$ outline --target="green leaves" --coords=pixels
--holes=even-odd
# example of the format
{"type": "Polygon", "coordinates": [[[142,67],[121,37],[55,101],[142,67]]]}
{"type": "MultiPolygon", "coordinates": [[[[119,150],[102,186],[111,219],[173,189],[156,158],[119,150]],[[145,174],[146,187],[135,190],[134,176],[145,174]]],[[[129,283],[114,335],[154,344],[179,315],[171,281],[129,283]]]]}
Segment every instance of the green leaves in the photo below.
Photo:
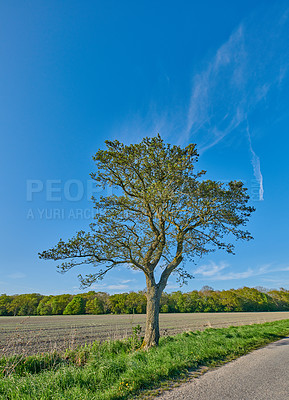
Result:
{"type": "Polygon", "coordinates": [[[97,279],[101,279],[111,268],[123,264],[142,271],[150,278],[157,265],[164,269],[160,284],[164,287],[169,276],[174,271],[180,271],[180,278],[186,274],[181,263],[188,259],[193,259],[216,249],[223,249],[230,253],[235,249],[232,243],[225,240],[229,235],[235,239],[250,240],[252,237],[248,231],[242,229],[246,224],[254,208],[247,205],[249,197],[242,182],[233,181],[226,185],[220,182],[202,179],[206,171],[195,172],[195,167],[198,157],[195,143],[182,148],[175,145],[165,144],[161,136],[150,138],[146,137],[138,144],[126,145],[117,141],[106,141],[107,150],[98,150],[93,158],[96,165],[96,171],[90,175],[98,186],[112,186],[118,189],[118,194],[94,199],[96,213],[88,234],[81,230],[74,238],[66,242],[60,240],[55,247],[40,254],[40,259],[67,260],[61,264],[60,269],[63,273],[76,265],[91,264],[99,269],[85,278],[80,276],[83,284],[88,285],[97,279]]]}

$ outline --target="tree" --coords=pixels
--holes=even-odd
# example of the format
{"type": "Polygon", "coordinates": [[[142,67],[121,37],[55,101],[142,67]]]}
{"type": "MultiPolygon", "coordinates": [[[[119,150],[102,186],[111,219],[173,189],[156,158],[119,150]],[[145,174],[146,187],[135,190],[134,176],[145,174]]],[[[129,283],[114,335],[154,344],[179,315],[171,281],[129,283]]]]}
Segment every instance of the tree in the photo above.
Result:
{"type": "Polygon", "coordinates": [[[85,276],[78,275],[83,287],[87,287],[98,279],[102,279],[112,268],[122,265],[144,272],[146,279],[147,314],[145,335],[143,345],[146,349],[159,343],[159,312],[161,295],[171,274],[176,273],[181,282],[192,276],[184,270],[184,262],[204,255],[216,249],[223,249],[233,254],[234,245],[224,239],[229,233],[236,239],[248,240],[252,238],[249,232],[243,229],[254,208],[247,205],[249,198],[242,182],[233,181],[226,184],[210,180],[201,180],[206,171],[195,172],[195,166],[198,156],[195,143],[183,148],[165,143],[159,135],[152,138],[145,138],[138,144],[125,145],[117,141],[106,141],[107,150],[98,150],[93,158],[96,164],[97,172],[90,175],[98,187],[108,185],[117,189],[117,194],[94,199],[96,214],[88,232],[81,231],[65,243],[61,238],[55,247],[39,254],[40,258],[45,259],[61,260],[60,271],[65,272],[75,266],[90,264],[96,268],[96,272],[85,276]],[[155,271],[158,266],[162,270],[159,282],[155,280],[155,271]]]}
{"type": "Polygon", "coordinates": [[[62,295],[54,296],[51,302],[51,306],[52,314],[55,315],[62,315],[66,307],[72,299],[73,298],[72,295],[68,294],[64,294],[62,295]]]}
{"type": "Polygon", "coordinates": [[[133,313],[141,314],[146,312],[146,299],[145,294],[141,291],[137,292],[139,293],[134,292],[130,292],[126,297],[125,305],[127,309],[130,314],[135,314],[133,313]]]}
{"type": "Polygon", "coordinates": [[[54,298],[55,297],[51,295],[49,296],[44,296],[39,303],[37,309],[37,315],[51,315],[52,313],[52,305],[51,305],[54,298]]]}
{"type": "Polygon", "coordinates": [[[121,314],[128,313],[126,310],[125,304],[126,298],[128,294],[126,293],[123,293],[119,294],[115,294],[111,296],[110,297],[110,302],[111,310],[113,314],[121,314]]]}
{"type": "Polygon", "coordinates": [[[0,297],[0,316],[5,316],[9,315],[9,313],[8,309],[10,304],[12,300],[12,297],[10,296],[5,295],[7,294],[2,294],[0,297]]]}
{"type": "Polygon", "coordinates": [[[8,311],[12,313],[14,316],[19,315],[23,316],[30,315],[36,315],[37,313],[37,308],[39,303],[43,297],[42,295],[35,293],[31,293],[33,294],[25,294],[13,296],[14,297],[10,304],[9,303],[8,311]]]}
{"type": "Polygon", "coordinates": [[[70,301],[66,307],[63,312],[63,315],[77,315],[84,314],[85,312],[85,302],[83,298],[79,295],[77,296],[76,296],[70,301]]]}
{"type": "Polygon", "coordinates": [[[87,301],[85,309],[86,313],[91,314],[105,314],[103,304],[99,298],[97,297],[94,298],[87,301]]]}

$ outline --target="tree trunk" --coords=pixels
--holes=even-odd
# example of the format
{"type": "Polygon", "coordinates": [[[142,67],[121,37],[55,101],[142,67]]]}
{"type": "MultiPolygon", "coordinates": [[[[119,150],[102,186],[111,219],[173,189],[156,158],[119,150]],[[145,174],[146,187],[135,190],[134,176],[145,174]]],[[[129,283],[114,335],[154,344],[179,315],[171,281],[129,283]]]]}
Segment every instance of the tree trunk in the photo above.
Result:
{"type": "Polygon", "coordinates": [[[147,291],[146,298],[147,296],[146,319],[146,326],[144,340],[142,346],[145,349],[149,349],[150,347],[157,346],[159,342],[160,333],[159,330],[159,318],[160,300],[162,291],[161,291],[156,283],[147,279],[147,291]]]}

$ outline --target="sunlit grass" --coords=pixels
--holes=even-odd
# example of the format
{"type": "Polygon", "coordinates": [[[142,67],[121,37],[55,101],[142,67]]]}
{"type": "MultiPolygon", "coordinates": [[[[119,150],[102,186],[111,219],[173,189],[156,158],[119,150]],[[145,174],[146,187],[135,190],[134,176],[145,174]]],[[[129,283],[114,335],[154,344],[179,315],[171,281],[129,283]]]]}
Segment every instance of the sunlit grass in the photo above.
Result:
{"type": "Polygon", "coordinates": [[[73,399],[77,400],[92,399],[125,399],[131,397],[136,397],[139,392],[156,387],[166,380],[177,377],[202,366],[208,366],[224,362],[237,357],[265,344],[281,338],[289,334],[289,320],[284,320],[269,323],[219,329],[209,328],[202,332],[197,331],[185,333],[174,336],[163,337],[160,342],[160,346],[147,352],[138,349],[141,340],[136,334],[127,340],[118,341],[98,342],[61,353],[45,354],[22,358],[12,357],[1,360],[0,366],[3,377],[0,381],[0,399],[41,399],[46,400],[73,399]]]}

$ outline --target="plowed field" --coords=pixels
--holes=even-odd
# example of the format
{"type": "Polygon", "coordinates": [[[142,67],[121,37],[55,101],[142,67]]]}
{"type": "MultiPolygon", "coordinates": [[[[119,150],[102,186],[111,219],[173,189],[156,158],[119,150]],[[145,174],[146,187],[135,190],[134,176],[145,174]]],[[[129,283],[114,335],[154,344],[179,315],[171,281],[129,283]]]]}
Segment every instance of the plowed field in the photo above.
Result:
{"type": "MultiPolygon", "coordinates": [[[[95,340],[103,341],[109,339],[115,339],[127,337],[132,333],[132,328],[140,323],[144,331],[145,315],[80,315],[78,316],[42,316],[20,317],[0,317],[0,356],[7,354],[20,354],[18,353],[30,354],[58,349],[62,349],[79,344],[89,343],[95,340]]],[[[208,327],[225,327],[233,325],[243,325],[255,323],[260,323],[284,319],[289,319],[289,312],[264,312],[260,313],[209,313],[175,314],[160,314],[160,325],[161,335],[173,335],[185,331],[203,330],[208,327]]]]}

